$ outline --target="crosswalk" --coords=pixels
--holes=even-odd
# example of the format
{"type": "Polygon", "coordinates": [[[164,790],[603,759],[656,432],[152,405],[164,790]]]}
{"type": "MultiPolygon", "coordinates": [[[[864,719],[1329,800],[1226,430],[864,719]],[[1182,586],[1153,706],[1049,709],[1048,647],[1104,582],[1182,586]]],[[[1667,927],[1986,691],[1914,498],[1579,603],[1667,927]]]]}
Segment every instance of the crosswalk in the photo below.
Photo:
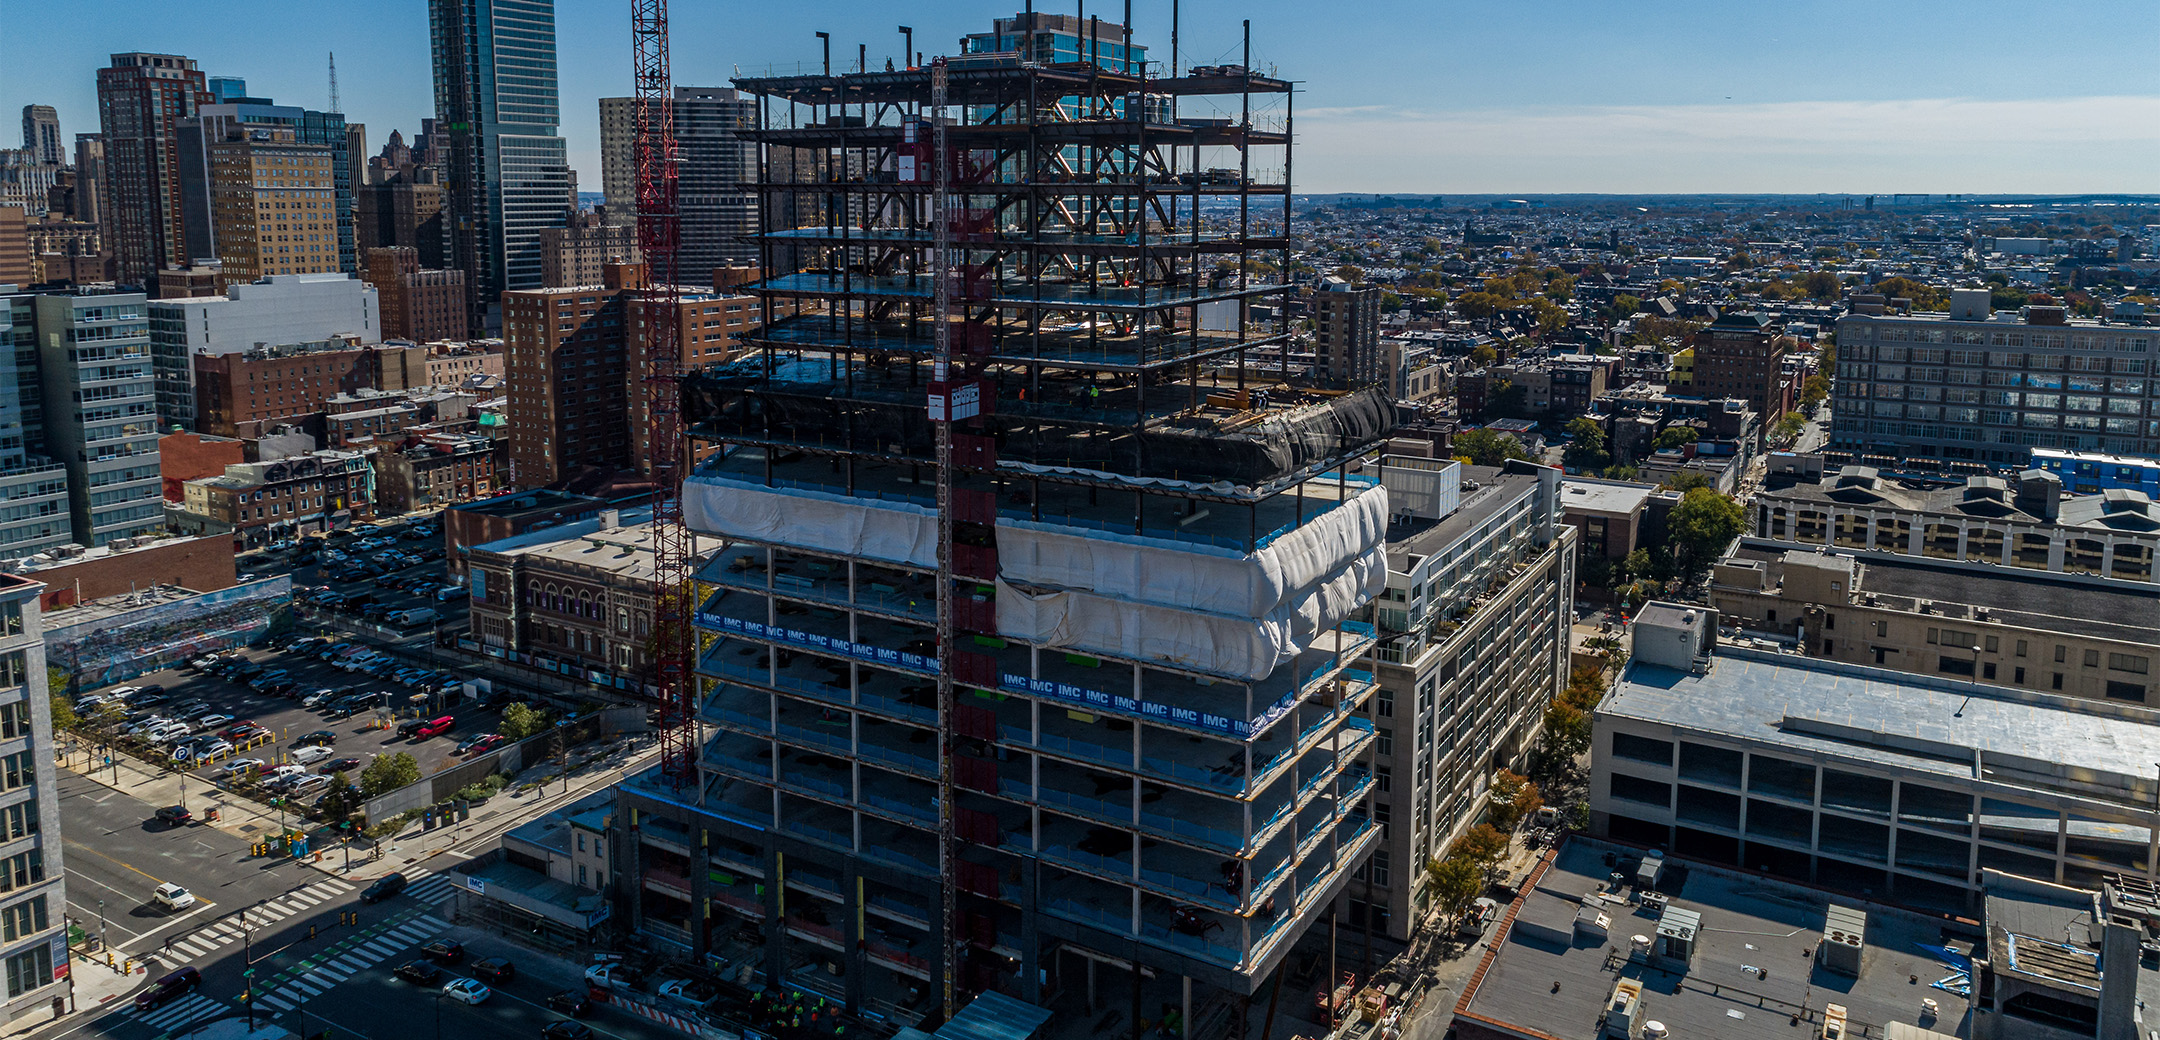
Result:
{"type": "Polygon", "coordinates": [[[205,957],[221,948],[243,940],[248,929],[259,929],[295,915],[311,911],[320,905],[341,897],[354,890],[355,886],[337,878],[322,878],[308,883],[293,891],[227,916],[186,936],[174,939],[169,945],[170,951],[191,958],[205,957]]]}
{"type": "Polygon", "coordinates": [[[263,988],[269,990],[255,1000],[259,1005],[282,1012],[291,1010],[356,974],[375,966],[440,934],[447,926],[443,920],[427,914],[419,914],[398,922],[378,927],[346,940],[267,981],[263,988]]]}
{"type": "Polygon", "coordinates": [[[167,1030],[224,1015],[234,1009],[223,1002],[196,992],[190,992],[184,996],[160,1007],[148,1010],[130,1009],[125,1013],[128,1017],[161,1030],[167,1030]]]}
{"type": "MultiPolygon", "coordinates": [[[[171,953],[190,959],[203,958],[244,939],[248,928],[259,929],[299,914],[309,913],[355,890],[356,886],[341,879],[327,877],[306,883],[298,889],[226,917],[185,936],[173,939],[168,948],[171,953]]],[[[403,893],[430,907],[438,906],[452,895],[456,887],[449,877],[422,868],[404,871],[409,883],[403,893]]]]}
{"type": "Polygon", "coordinates": [[[438,906],[452,895],[457,886],[447,875],[435,873],[423,867],[401,871],[408,878],[408,885],[402,894],[413,898],[431,907],[438,906]]]}

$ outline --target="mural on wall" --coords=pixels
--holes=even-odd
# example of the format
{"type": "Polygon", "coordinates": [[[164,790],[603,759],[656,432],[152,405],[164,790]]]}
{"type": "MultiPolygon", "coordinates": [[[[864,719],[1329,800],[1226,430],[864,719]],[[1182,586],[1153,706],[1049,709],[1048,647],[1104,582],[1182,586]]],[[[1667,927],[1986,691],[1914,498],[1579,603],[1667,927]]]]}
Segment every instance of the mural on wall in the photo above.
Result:
{"type": "Polygon", "coordinates": [[[112,684],[180,663],[193,656],[249,643],[268,632],[277,618],[291,611],[292,584],[288,575],[268,579],[67,624],[67,611],[47,617],[46,641],[48,661],[74,673],[82,689],[112,684]]]}

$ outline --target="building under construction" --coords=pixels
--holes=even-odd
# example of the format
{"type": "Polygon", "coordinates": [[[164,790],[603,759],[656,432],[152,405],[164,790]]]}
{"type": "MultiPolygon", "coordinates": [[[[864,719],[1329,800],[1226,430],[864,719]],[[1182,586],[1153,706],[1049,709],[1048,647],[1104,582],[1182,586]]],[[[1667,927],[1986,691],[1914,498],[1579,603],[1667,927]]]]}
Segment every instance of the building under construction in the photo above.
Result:
{"type": "Polygon", "coordinates": [[[903,1020],[935,1012],[948,979],[962,996],[994,990],[1055,1008],[1072,999],[1150,1019],[1176,1007],[1188,1036],[1224,1035],[1301,935],[1321,923],[1380,837],[1369,812],[1371,599],[1387,582],[1388,493],[1367,465],[1393,413],[1379,389],[1326,390],[1247,356],[1284,356],[1290,328],[1251,319],[1255,300],[1287,302],[1288,286],[1247,276],[1256,261],[1287,270],[1292,82],[1239,65],[1185,68],[1146,60],[1123,25],[1028,13],[967,40],[968,53],[918,67],[737,78],[734,87],[758,103],[764,281],[749,287],[776,318],[750,334],[744,357],[685,379],[684,421],[703,458],[682,491],[688,526],[723,546],[697,576],[701,757],[690,783],[655,770],[623,784],[617,821],[625,906],[637,931],[749,978],[780,981],[903,1020]]]}

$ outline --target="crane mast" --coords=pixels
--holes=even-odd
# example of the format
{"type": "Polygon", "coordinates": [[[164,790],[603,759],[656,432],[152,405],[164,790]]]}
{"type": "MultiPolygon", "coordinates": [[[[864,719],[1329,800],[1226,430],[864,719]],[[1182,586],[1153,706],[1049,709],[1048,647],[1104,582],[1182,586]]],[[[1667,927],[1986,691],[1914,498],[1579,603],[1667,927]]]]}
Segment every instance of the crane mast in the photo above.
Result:
{"type": "Polygon", "coordinates": [[[644,285],[632,303],[643,322],[642,357],[648,473],[656,486],[652,532],[653,564],[652,687],[658,705],[662,775],[678,787],[696,782],[692,616],[695,609],[692,536],[682,521],[682,490],[686,463],[679,395],[682,361],[677,260],[680,226],[667,0],[632,0],[638,240],[645,265],[644,285]]]}

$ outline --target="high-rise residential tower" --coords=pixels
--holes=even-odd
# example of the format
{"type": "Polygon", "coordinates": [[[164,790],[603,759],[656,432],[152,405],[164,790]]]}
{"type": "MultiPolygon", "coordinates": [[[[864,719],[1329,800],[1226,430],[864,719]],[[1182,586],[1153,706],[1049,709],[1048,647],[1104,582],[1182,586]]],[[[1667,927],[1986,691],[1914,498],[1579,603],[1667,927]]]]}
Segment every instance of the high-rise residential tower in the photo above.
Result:
{"type": "Polygon", "coordinates": [[[24,105],[22,118],[23,128],[23,148],[35,153],[39,162],[63,166],[68,160],[67,151],[63,144],[57,112],[51,105],[24,105]]]}
{"type": "Polygon", "coordinates": [[[196,115],[200,106],[210,100],[203,75],[193,60],[181,56],[132,52],[111,55],[111,66],[98,70],[100,121],[105,147],[107,183],[104,197],[110,208],[106,246],[114,259],[115,276],[121,283],[155,288],[157,271],[166,266],[186,266],[191,257],[186,255],[177,131],[181,122],[196,115]]]}
{"type": "Polygon", "coordinates": [[[541,287],[540,230],[560,225],[574,204],[565,141],[557,133],[559,109],[553,0],[429,0],[437,126],[448,135],[447,185],[452,212],[452,266],[465,270],[474,299],[475,330],[484,329],[504,290],[541,287]]]}
{"type": "MultiPolygon", "coordinates": [[[[756,197],[744,187],[754,179],[757,149],[741,132],[755,124],[755,103],[729,88],[680,86],[671,103],[678,144],[678,203],[681,215],[678,267],[687,280],[700,281],[715,267],[754,260],[759,254],[754,240],[758,219],[756,197]]],[[[601,98],[600,103],[602,180],[611,224],[634,224],[636,211],[635,98],[601,98]]]]}
{"type": "MultiPolygon", "coordinates": [[[[1387,586],[1390,495],[1369,466],[1394,409],[1378,386],[1326,393],[1275,363],[1290,330],[1250,303],[1287,304],[1289,286],[1215,278],[1216,267],[1287,258],[1290,81],[1217,66],[1174,77],[1135,59],[1125,27],[1090,21],[1085,56],[1025,61],[1006,43],[928,68],[738,78],[733,85],[760,108],[752,140],[817,155],[826,177],[800,186],[760,176],[763,254],[793,246],[807,261],[745,287],[767,303],[743,357],[685,379],[684,418],[703,460],[685,481],[683,515],[703,546],[721,545],[697,574],[703,752],[687,772],[647,771],[621,784],[615,817],[619,914],[647,940],[699,954],[725,949],[747,924],[762,940],[746,959],[769,979],[864,1007],[905,1006],[949,981],[961,995],[997,991],[1028,1001],[1099,976],[1146,1008],[1238,1014],[1311,928],[1324,924],[1382,838],[1371,808],[1373,597],[1387,586]],[[776,222],[793,195],[832,195],[809,227],[776,222]],[[1164,99],[1161,120],[1127,107],[1138,98],[1164,99]],[[944,205],[933,199],[940,165],[951,173],[944,205]],[[1180,175],[1252,169],[1231,180],[1180,175]],[[1253,113],[1238,126],[1206,113],[1253,113]],[[1173,97],[1194,118],[1168,119],[1173,97]]],[[[994,35],[1022,36],[1025,15],[994,35]]]]}

